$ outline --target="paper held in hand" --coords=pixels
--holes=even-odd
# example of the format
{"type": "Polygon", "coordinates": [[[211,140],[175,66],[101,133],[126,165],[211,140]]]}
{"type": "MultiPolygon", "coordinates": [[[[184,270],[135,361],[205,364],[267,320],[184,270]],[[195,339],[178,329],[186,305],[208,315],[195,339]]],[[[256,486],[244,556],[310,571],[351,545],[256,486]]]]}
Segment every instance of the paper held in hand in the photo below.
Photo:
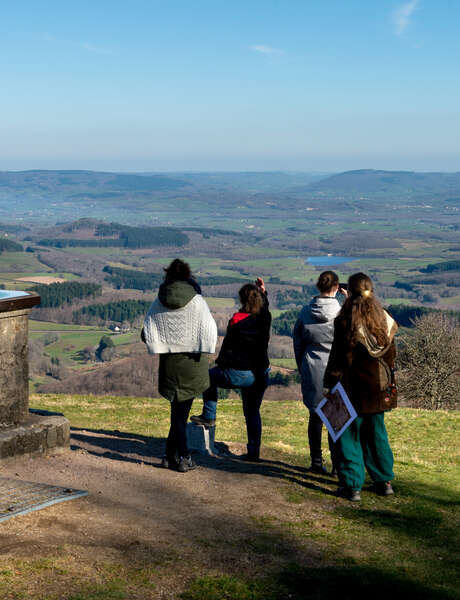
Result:
{"type": "Polygon", "coordinates": [[[336,442],[357,416],[357,414],[340,382],[330,391],[330,398],[324,397],[316,408],[316,412],[324,423],[334,442],[336,442]]]}

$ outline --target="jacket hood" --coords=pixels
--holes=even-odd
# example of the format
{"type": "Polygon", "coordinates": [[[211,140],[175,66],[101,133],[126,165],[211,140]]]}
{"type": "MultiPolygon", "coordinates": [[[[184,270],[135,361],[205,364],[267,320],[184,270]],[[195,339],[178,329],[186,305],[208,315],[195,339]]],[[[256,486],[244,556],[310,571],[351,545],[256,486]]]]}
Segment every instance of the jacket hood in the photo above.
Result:
{"type": "Polygon", "coordinates": [[[313,319],[318,322],[328,322],[333,320],[337,315],[340,309],[340,305],[335,297],[325,297],[317,296],[312,299],[309,305],[310,313],[313,319]]]}
{"type": "Polygon", "coordinates": [[[173,310],[181,308],[188,304],[197,294],[196,290],[188,283],[184,281],[176,281],[171,283],[164,283],[160,285],[158,296],[159,300],[165,307],[173,310]]]}
{"type": "Polygon", "coordinates": [[[358,341],[365,346],[370,355],[375,358],[378,358],[387,352],[388,348],[392,342],[399,326],[389,313],[385,311],[387,329],[388,343],[384,346],[380,346],[374,336],[365,328],[361,326],[358,331],[358,341]]]}

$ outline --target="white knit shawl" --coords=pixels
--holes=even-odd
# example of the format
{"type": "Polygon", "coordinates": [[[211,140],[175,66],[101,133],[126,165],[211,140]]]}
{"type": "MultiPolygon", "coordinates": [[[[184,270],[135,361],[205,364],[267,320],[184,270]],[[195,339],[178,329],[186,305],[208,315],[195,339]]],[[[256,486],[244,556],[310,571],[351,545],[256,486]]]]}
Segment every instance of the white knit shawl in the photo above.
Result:
{"type": "Polygon", "coordinates": [[[197,352],[214,353],[217,340],[217,327],[206,302],[202,296],[197,294],[184,307],[177,309],[170,309],[164,306],[158,298],[151,304],[144,321],[144,333],[147,346],[151,354],[177,353],[182,352],[193,353],[197,352]]]}

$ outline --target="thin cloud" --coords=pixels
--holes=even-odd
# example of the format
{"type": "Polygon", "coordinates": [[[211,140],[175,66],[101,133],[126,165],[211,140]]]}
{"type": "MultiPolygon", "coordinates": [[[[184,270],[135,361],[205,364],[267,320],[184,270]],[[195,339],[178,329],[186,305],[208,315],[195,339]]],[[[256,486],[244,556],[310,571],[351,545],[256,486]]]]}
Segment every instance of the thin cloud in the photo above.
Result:
{"type": "Polygon", "coordinates": [[[402,35],[406,30],[410,22],[412,16],[417,7],[419,0],[411,0],[408,2],[406,2],[395,9],[393,13],[392,17],[394,28],[396,35],[402,35]]]}
{"type": "Polygon", "coordinates": [[[90,53],[102,55],[109,55],[113,53],[110,50],[93,44],[88,42],[67,40],[60,39],[48,34],[41,35],[41,39],[46,42],[79,49],[90,53]]]}
{"type": "Polygon", "coordinates": [[[250,48],[252,51],[271,56],[284,54],[284,51],[279,49],[274,48],[266,45],[251,45],[250,48]]]}

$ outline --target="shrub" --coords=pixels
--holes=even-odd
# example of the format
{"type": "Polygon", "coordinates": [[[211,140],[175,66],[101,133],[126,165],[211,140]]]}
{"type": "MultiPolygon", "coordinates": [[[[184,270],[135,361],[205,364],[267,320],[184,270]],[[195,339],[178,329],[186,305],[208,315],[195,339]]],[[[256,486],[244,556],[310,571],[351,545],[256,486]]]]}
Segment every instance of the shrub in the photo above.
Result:
{"type": "Polygon", "coordinates": [[[400,383],[399,387],[402,395],[410,406],[432,410],[443,409],[458,409],[460,404],[457,398],[458,394],[458,384],[460,373],[460,325],[458,319],[442,313],[424,315],[415,319],[413,329],[400,340],[399,363],[401,367],[400,383]]]}
{"type": "Polygon", "coordinates": [[[103,335],[100,340],[99,345],[96,351],[96,356],[100,361],[104,362],[108,361],[112,359],[114,355],[114,344],[112,339],[108,335],[103,335]]]}

